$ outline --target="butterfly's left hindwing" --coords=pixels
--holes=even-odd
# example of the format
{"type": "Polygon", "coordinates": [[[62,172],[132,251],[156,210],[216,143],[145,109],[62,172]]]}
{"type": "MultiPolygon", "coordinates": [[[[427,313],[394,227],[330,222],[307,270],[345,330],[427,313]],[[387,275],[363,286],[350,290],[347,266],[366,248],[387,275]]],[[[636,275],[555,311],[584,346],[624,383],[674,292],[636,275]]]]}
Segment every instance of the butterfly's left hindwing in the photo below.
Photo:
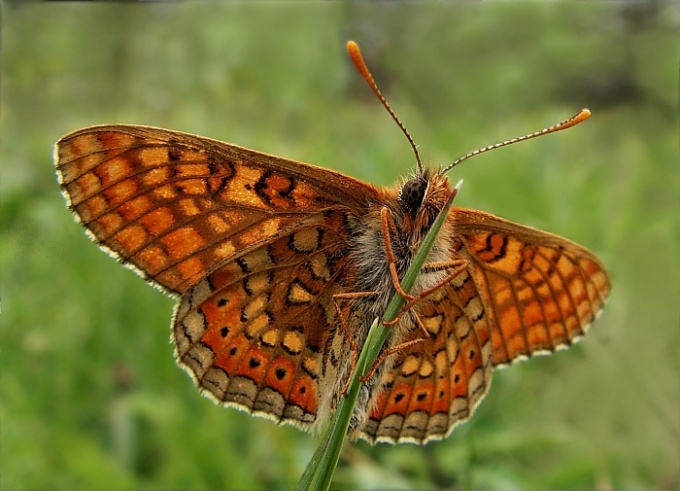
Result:
{"type": "Polygon", "coordinates": [[[374,187],[338,173],[261,153],[202,137],[151,127],[120,125],[88,127],[67,135],[57,143],[57,171],[63,192],[72,210],[100,246],[156,284],[172,293],[182,293],[203,278],[206,272],[246,250],[254,249],[275,237],[292,232],[305,215],[339,207],[360,210],[377,194],[374,187]]]}
{"type": "Polygon", "coordinates": [[[327,375],[324,356],[331,338],[336,332],[337,322],[332,300],[334,294],[347,291],[346,283],[352,276],[346,258],[344,219],[341,212],[309,215],[291,234],[282,236],[219,267],[200,281],[184,295],[177,306],[173,328],[178,363],[187,369],[203,392],[220,403],[277,421],[307,428],[316,424],[320,406],[328,407],[328,394],[321,394],[320,384],[327,375]]]}

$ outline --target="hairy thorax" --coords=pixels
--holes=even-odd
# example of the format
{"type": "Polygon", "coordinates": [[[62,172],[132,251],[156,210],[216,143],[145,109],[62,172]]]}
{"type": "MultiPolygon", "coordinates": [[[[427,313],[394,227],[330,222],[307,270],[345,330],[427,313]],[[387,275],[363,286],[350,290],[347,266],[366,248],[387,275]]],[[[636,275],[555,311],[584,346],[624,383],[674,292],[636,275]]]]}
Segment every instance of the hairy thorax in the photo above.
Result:
{"type": "MultiPolygon", "coordinates": [[[[382,203],[371,206],[367,215],[350,217],[350,225],[353,231],[353,246],[349,253],[351,258],[350,263],[356,266],[357,275],[355,284],[357,293],[371,293],[348,302],[345,309],[349,333],[359,350],[364,344],[370,327],[376,317],[381,319],[392,296],[396,294],[382,225],[381,211],[385,205],[394,227],[387,231],[399,279],[403,277],[421,246],[425,236],[448,196],[448,181],[438,182],[442,189],[428,189],[418,213],[408,213],[395,197],[399,195],[392,191],[382,203]],[[433,196],[437,197],[437,202],[426,201],[433,196]]],[[[372,378],[363,385],[354,412],[350,429],[359,427],[366,419],[383,374],[391,368],[393,355],[384,359],[372,378]]],[[[339,333],[332,350],[339,360],[335,394],[339,394],[349,378],[358,354],[347,353],[346,343],[340,341],[345,333],[339,333]]],[[[453,238],[453,228],[451,222],[446,221],[426,259],[426,264],[443,263],[453,259],[451,249],[453,238]]],[[[406,313],[396,325],[389,327],[392,331],[383,349],[399,345],[413,330],[418,328],[414,318],[418,311],[417,303],[412,310],[406,313]]],[[[441,282],[448,273],[444,270],[431,271],[422,271],[409,293],[415,295],[441,282]]],[[[332,404],[333,408],[339,402],[338,398],[332,404]]]]}

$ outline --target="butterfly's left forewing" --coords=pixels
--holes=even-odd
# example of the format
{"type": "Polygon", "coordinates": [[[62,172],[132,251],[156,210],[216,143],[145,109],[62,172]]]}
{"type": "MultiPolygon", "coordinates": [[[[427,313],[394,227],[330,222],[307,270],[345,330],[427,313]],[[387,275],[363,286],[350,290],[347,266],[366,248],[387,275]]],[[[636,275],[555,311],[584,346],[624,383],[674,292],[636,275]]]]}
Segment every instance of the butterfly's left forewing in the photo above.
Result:
{"type": "Polygon", "coordinates": [[[232,260],[237,253],[257,248],[273,238],[294,230],[306,214],[340,207],[360,213],[367,200],[377,196],[374,187],[335,172],[265,154],[203,137],[152,127],[123,125],[89,127],[67,135],[57,143],[57,171],[63,192],[72,210],[100,246],[140,273],[149,281],[172,293],[183,293],[219,263],[232,260]]]}

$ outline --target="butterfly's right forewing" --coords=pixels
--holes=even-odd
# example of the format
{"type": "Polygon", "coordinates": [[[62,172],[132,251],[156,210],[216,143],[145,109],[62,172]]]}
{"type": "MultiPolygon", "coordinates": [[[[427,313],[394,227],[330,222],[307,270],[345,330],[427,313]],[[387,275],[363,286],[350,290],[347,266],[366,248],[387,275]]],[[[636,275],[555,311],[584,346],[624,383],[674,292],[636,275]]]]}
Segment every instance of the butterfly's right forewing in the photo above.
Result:
{"type": "Polygon", "coordinates": [[[610,291],[609,279],[602,263],[587,249],[564,238],[532,228],[516,224],[480,211],[455,208],[451,215],[458,238],[455,245],[456,253],[468,260],[492,327],[494,365],[504,365],[516,359],[525,358],[533,354],[548,353],[569,345],[581,338],[590,324],[600,312],[610,291]]]}

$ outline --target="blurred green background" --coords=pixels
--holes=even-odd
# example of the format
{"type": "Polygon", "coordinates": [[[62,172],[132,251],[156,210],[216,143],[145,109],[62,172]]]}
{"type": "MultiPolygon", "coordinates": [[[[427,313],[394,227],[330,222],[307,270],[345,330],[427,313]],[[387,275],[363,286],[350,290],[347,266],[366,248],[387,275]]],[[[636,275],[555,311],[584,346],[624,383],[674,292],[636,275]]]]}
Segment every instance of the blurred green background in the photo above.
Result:
{"type": "Polygon", "coordinates": [[[454,169],[452,179],[466,178],[457,204],[483,210],[568,237],[596,251],[610,270],[614,289],[603,315],[584,342],[570,350],[517,365],[496,374],[489,394],[472,420],[445,440],[424,447],[348,445],[335,478],[338,486],[358,488],[596,489],[679,489],[680,305],[678,122],[678,9],[669,3],[405,3],[210,2],[131,5],[111,3],[4,4],[2,38],[1,199],[0,256],[2,298],[0,406],[2,448],[1,485],[4,489],[224,489],[291,488],[315,449],[316,437],[215,405],[199,395],[188,376],[175,366],[168,338],[172,301],[98,250],[71,217],[58,190],[51,159],[53,143],[63,134],[87,125],[119,122],[155,125],[195,133],[338,170],[386,186],[415,166],[406,140],[353,69],[343,49],[346,39],[357,40],[382,90],[413,135],[425,160],[443,165],[469,150],[536,130],[590,106],[594,118],[577,128],[480,156],[454,169]]]}

